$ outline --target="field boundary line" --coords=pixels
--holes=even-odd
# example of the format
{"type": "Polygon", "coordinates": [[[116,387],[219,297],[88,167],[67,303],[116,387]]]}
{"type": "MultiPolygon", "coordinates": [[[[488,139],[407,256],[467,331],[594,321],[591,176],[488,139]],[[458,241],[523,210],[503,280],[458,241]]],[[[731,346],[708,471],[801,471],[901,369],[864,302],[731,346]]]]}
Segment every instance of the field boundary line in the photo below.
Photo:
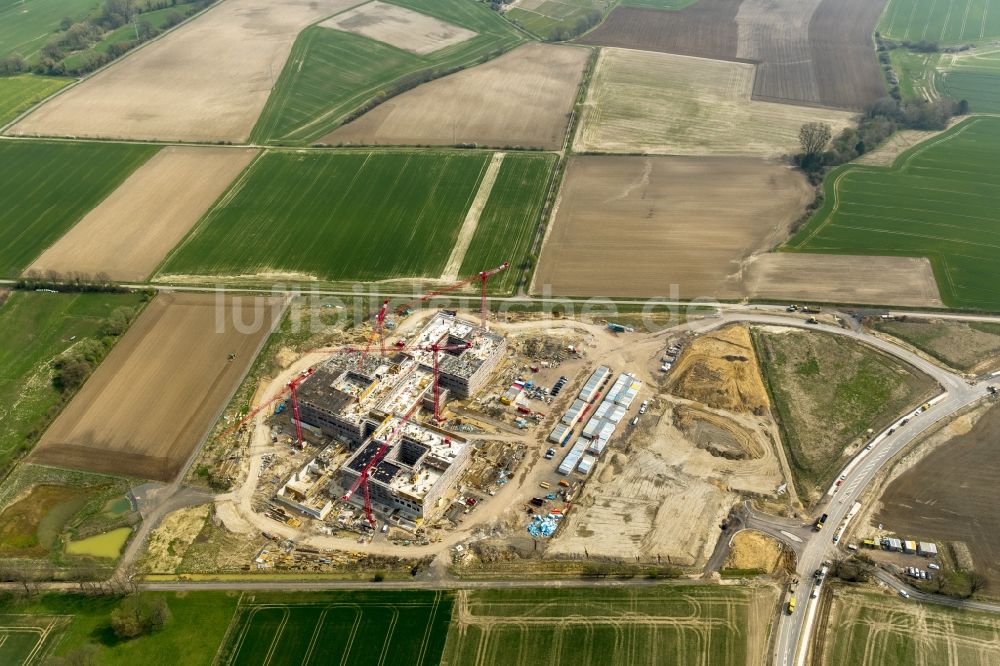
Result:
{"type": "Polygon", "coordinates": [[[310,661],[327,615],[330,609],[328,608],[322,611],[315,624],[311,638],[306,650],[302,658],[302,664],[308,664],[310,661]]]}
{"type": "Polygon", "coordinates": [[[398,623],[399,612],[397,608],[393,607],[392,610],[391,620],[387,629],[377,664],[380,666],[384,665],[394,634],[396,624],[398,623]]]}
{"type": "Polygon", "coordinates": [[[418,666],[422,666],[426,657],[427,648],[432,630],[436,617],[441,599],[442,594],[442,590],[436,590],[435,594],[430,616],[429,616],[417,658],[414,663],[418,666]]]}
{"type": "Polygon", "coordinates": [[[291,614],[290,609],[286,606],[281,606],[282,612],[282,620],[277,629],[273,637],[267,653],[263,661],[264,666],[269,666],[276,650],[278,644],[291,614]]]}
{"type": "Polygon", "coordinates": [[[475,235],[481,215],[489,199],[496,181],[506,154],[505,152],[494,152],[481,180],[476,194],[467,212],[448,260],[441,276],[441,280],[448,281],[454,281],[458,279],[458,274],[468,250],[475,235]]]}
{"type": "Polygon", "coordinates": [[[229,642],[233,630],[237,622],[238,617],[246,595],[246,591],[241,591],[227,629],[223,636],[212,662],[212,666],[217,666],[222,663],[220,660],[229,642]]]}

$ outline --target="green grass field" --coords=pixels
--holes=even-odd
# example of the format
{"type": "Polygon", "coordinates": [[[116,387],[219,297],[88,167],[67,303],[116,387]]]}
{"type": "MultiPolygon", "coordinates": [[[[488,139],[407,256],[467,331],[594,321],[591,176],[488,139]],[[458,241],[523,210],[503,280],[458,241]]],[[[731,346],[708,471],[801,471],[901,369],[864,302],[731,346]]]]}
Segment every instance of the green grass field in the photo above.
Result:
{"type": "Polygon", "coordinates": [[[1000,356],[1000,324],[974,321],[966,322],[940,320],[910,319],[906,321],[876,321],[872,327],[902,340],[958,370],[968,372],[978,367],[982,370],[991,370],[1000,356]]]}
{"type": "Polygon", "coordinates": [[[694,4],[699,0],[622,0],[621,4],[622,6],[642,8],[670,10],[679,10],[694,4]]]}
{"type": "Polygon", "coordinates": [[[950,130],[903,153],[890,168],[848,165],[829,172],[824,183],[825,203],[784,248],[791,251],[902,256],[926,256],[931,260],[943,301],[950,307],[1000,311],[1000,172],[995,171],[996,155],[1000,153],[1000,117],[974,117],[957,125],[950,130]]]}
{"type": "Polygon", "coordinates": [[[709,664],[716,666],[747,664],[749,654],[764,654],[767,625],[774,610],[773,592],[765,589],[665,586],[653,588],[502,589],[461,592],[456,602],[456,619],[451,626],[441,666],[560,664],[575,666],[630,664],[709,664]]]}
{"type": "Polygon", "coordinates": [[[505,16],[509,19],[516,22],[525,29],[543,39],[550,39],[556,29],[561,28],[571,31],[591,10],[598,10],[603,14],[611,2],[604,0],[547,0],[539,6],[529,10],[518,6],[506,11],[505,16]]]}
{"type": "Polygon", "coordinates": [[[53,243],[98,203],[115,189],[133,171],[159,150],[158,146],[134,144],[57,142],[51,141],[5,140],[0,143],[0,212],[0,276],[16,277],[46,248],[53,243]]]}
{"type": "Polygon", "coordinates": [[[450,593],[438,591],[406,591],[402,592],[366,592],[310,594],[307,601],[301,594],[254,595],[241,601],[228,634],[229,639],[219,664],[232,666],[330,664],[355,665],[380,664],[404,664],[418,666],[438,665],[451,617],[453,598],[450,593]]]}
{"type": "Polygon", "coordinates": [[[71,79],[66,78],[24,75],[9,77],[0,77],[0,127],[12,121],[19,115],[34,105],[70,83],[71,79]]]}
{"type": "Polygon", "coordinates": [[[0,307],[0,473],[4,472],[19,447],[28,446],[27,439],[30,432],[45,427],[47,412],[60,401],[60,395],[52,385],[49,363],[63,352],[86,339],[100,337],[102,322],[118,307],[138,307],[143,296],[136,294],[58,294],[31,292],[13,292],[0,307]]]}
{"type": "MultiPolygon", "coordinates": [[[[490,152],[386,151],[303,152],[272,151],[264,155],[199,223],[168,259],[158,273],[164,280],[174,275],[262,277],[268,279],[316,279],[329,282],[356,280],[368,281],[401,278],[439,278],[490,159],[490,152]]],[[[516,188],[526,178],[545,179],[551,160],[544,156],[508,154],[500,174],[500,190],[493,190],[467,258],[476,271],[498,255],[518,260],[526,254],[527,236],[537,227],[539,200],[544,197],[544,181],[516,188]],[[499,233],[515,244],[504,243],[500,251],[491,246],[499,233]]]]}
{"type": "Polygon", "coordinates": [[[341,124],[347,115],[406,80],[416,81],[426,72],[440,72],[456,67],[465,66],[514,47],[525,39],[516,29],[485,5],[464,0],[436,0],[432,3],[399,1],[395,3],[451,22],[479,33],[476,37],[426,55],[417,55],[353,33],[315,26],[306,29],[299,36],[251,136],[252,141],[302,144],[321,138],[341,124]]]}
{"type": "Polygon", "coordinates": [[[996,664],[1000,648],[1000,622],[995,615],[967,610],[960,610],[902,600],[891,596],[839,589],[826,631],[822,664],[850,664],[856,666],[880,666],[884,664],[961,664],[965,666],[991,666],[996,664]]]}
{"type": "Polygon", "coordinates": [[[809,331],[774,333],[752,328],[752,335],[760,366],[782,434],[782,439],[797,488],[805,499],[824,493],[846,462],[845,449],[852,444],[859,444],[869,428],[879,431],[907,410],[916,407],[936,392],[936,385],[929,377],[867,346],[841,336],[809,331]]]}
{"type": "Polygon", "coordinates": [[[876,29],[883,35],[897,40],[924,41],[951,44],[987,39],[1000,36],[1000,6],[996,0],[891,0],[876,29]]]}
{"type": "MultiPolygon", "coordinates": [[[[60,619],[47,638],[53,644],[42,654],[65,657],[93,649],[93,662],[70,661],[66,663],[92,663],[104,666],[179,666],[209,666],[217,653],[238,602],[236,593],[204,592],[184,594],[145,592],[144,598],[164,597],[173,616],[165,629],[156,633],[125,641],[116,638],[110,626],[110,613],[120,602],[119,598],[48,594],[25,601],[0,599],[0,624],[9,626],[14,622],[41,627],[60,619]]],[[[3,660],[4,654],[0,651],[0,663],[16,665],[23,662],[3,660]]],[[[39,659],[36,663],[49,663],[39,659]]],[[[0,637],[4,630],[0,625],[0,637]]]]}
{"type": "Polygon", "coordinates": [[[80,21],[101,4],[101,0],[0,0],[0,58],[16,53],[28,59],[36,53],[58,29],[61,20],[65,17],[80,21]]]}
{"type": "Polygon", "coordinates": [[[965,99],[969,102],[971,111],[978,113],[1000,114],[1000,72],[996,73],[981,71],[961,71],[947,71],[938,75],[937,82],[942,93],[957,100],[965,99]]]}
{"type": "Polygon", "coordinates": [[[465,276],[496,266],[508,260],[512,268],[489,281],[489,290],[494,293],[510,293],[518,286],[517,282],[520,277],[530,278],[531,259],[529,255],[550,181],[555,156],[550,154],[526,155],[507,153],[485,207],[480,216],[476,231],[458,274],[465,276]]]}

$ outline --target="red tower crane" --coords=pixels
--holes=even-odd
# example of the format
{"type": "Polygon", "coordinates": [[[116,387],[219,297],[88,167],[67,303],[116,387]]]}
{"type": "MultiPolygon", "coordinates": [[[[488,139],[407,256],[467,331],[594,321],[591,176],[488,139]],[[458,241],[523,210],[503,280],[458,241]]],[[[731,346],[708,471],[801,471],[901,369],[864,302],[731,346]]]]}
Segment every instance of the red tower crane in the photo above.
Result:
{"type": "Polygon", "coordinates": [[[509,268],[509,261],[491,269],[482,271],[452,284],[430,292],[413,301],[398,307],[397,314],[401,314],[413,306],[426,301],[436,296],[457,290],[478,280],[481,285],[481,314],[485,323],[487,311],[487,285],[489,278],[509,268]]]}
{"type": "Polygon", "coordinates": [[[297,395],[297,388],[300,383],[313,374],[313,369],[309,368],[288,383],[288,388],[290,389],[294,423],[295,423],[297,439],[297,445],[300,450],[304,448],[304,442],[302,434],[302,430],[298,400],[297,395]]]}
{"type": "Polygon", "coordinates": [[[381,355],[384,359],[386,355],[384,327],[384,322],[387,312],[389,300],[385,300],[375,317],[372,328],[372,332],[360,357],[358,366],[359,370],[363,368],[363,364],[373,341],[376,336],[379,338],[381,355]]]}
{"type": "MultiPolygon", "coordinates": [[[[404,352],[423,351],[432,353],[434,405],[434,420],[439,423],[443,420],[440,413],[439,352],[446,352],[464,350],[471,348],[473,343],[467,342],[452,344],[443,344],[439,342],[428,345],[419,346],[397,346],[397,351],[404,352]]],[[[334,349],[321,349],[312,351],[332,353],[351,353],[365,350],[354,347],[343,347],[334,349]]]]}
{"type": "Polygon", "coordinates": [[[341,498],[344,501],[349,501],[358,488],[362,488],[364,501],[364,509],[369,525],[374,526],[375,521],[372,509],[368,480],[371,470],[381,461],[406,426],[420,402],[414,404],[383,441],[376,453],[363,467],[357,479],[341,498]]]}
{"type": "Polygon", "coordinates": [[[440,392],[439,369],[439,353],[443,351],[464,350],[471,348],[472,344],[468,342],[458,344],[444,345],[437,343],[427,346],[417,348],[424,351],[428,351],[433,353],[433,378],[434,410],[434,418],[435,422],[440,424],[443,420],[440,412],[440,392]]]}

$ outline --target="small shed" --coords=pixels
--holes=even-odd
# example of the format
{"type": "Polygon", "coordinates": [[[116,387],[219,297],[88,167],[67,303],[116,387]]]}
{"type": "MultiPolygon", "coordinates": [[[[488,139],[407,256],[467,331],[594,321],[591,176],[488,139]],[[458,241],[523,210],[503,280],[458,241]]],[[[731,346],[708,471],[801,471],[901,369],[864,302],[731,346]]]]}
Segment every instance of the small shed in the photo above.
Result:
{"type": "Polygon", "coordinates": [[[904,553],[916,553],[917,549],[917,545],[915,541],[909,540],[904,541],[902,545],[904,553]]]}
{"type": "Polygon", "coordinates": [[[902,543],[900,539],[894,538],[887,538],[883,540],[883,547],[887,550],[891,551],[898,552],[902,550],[902,543]]]}

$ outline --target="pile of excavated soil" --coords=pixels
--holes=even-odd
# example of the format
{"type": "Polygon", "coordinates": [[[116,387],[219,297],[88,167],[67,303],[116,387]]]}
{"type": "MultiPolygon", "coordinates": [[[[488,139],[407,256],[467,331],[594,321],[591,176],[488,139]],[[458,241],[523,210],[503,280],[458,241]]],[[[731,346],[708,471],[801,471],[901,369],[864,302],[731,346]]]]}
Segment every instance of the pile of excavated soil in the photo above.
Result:
{"type": "Polygon", "coordinates": [[[673,370],[669,391],[675,395],[717,409],[722,409],[740,413],[749,412],[760,416],[768,412],[769,400],[759,370],[748,327],[736,325],[723,328],[695,339],[685,350],[673,370]]]}
{"type": "Polygon", "coordinates": [[[765,453],[762,443],[740,426],[725,417],[688,405],[680,405],[674,411],[674,425],[699,447],[707,451],[714,456],[733,460],[756,459],[763,457],[765,453]]]}
{"type": "Polygon", "coordinates": [[[765,572],[770,573],[776,570],[782,562],[783,550],[780,543],[774,538],[755,531],[746,530],[738,533],[734,536],[730,553],[726,560],[724,568],[731,569],[759,569],[765,572]]]}

